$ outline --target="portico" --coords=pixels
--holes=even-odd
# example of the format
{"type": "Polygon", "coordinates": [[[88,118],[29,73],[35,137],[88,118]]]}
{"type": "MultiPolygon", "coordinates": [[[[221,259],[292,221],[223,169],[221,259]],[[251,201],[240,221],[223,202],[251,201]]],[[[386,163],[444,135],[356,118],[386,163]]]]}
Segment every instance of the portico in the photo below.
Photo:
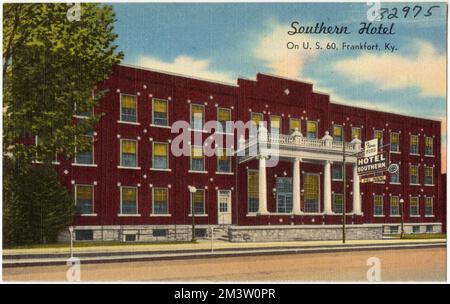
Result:
{"type": "Polygon", "coordinates": [[[255,216],[266,216],[274,213],[269,212],[268,201],[267,169],[271,167],[276,167],[280,161],[292,163],[292,211],[284,214],[296,216],[315,215],[343,215],[333,212],[332,201],[332,178],[331,167],[333,163],[342,163],[343,144],[345,145],[346,163],[352,165],[352,211],[345,214],[362,215],[360,184],[356,168],[356,154],[361,151],[361,141],[355,137],[351,142],[334,141],[327,131],[321,139],[306,138],[296,130],[291,135],[269,134],[262,124],[258,130],[257,137],[241,143],[242,149],[238,155],[239,163],[244,163],[254,159],[258,159],[258,191],[259,205],[255,216]],[[322,172],[323,176],[323,189],[319,192],[322,199],[322,209],[319,203],[317,208],[307,208],[308,201],[304,192],[302,203],[302,193],[306,189],[302,189],[302,173],[301,169],[303,163],[314,163],[323,166],[322,172]]]}

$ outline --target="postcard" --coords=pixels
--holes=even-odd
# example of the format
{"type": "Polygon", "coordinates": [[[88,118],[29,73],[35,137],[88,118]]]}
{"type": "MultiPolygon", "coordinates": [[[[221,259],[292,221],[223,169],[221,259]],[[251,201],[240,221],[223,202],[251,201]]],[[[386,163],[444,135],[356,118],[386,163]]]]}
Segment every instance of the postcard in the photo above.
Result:
{"type": "MultiPolygon", "coordinates": [[[[54,282],[144,282],[148,283],[323,282],[445,282],[447,278],[446,228],[447,114],[447,2],[201,2],[3,3],[3,117],[2,278],[5,283],[54,282]]],[[[280,290],[253,285],[248,288],[182,285],[167,294],[174,303],[245,299],[279,301],[280,290]]]]}

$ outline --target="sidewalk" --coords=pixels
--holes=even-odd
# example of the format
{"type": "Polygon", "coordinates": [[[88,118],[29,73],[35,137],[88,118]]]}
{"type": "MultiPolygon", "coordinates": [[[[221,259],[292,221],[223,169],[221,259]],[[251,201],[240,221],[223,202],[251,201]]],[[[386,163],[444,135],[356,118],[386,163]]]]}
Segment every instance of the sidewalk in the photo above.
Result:
{"type": "MultiPolygon", "coordinates": [[[[175,259],[198,258],[225,257],[243,255],[279,254],[296,253],[309,253],[342,251],[388,249],[431,247],[441,247],[446,246],[446,239],[403,239],[389,239],[387,240],[350,240],[344,244],[340,241],[314,241],[292,242],[248,243],[231,243],[223,241],[214,241],[211,251],[211,240],[201,240],[197,243],[175,244],[126,245],[120,246],[101,246],[74,248],[74,256],[80,259],[82,263],[95,263],[175,259]]],[[[32,249],[8,249],[3,251],[3,267],[46,265],[65,265],[70,254],[69,248],[34,248],[32,249]]]]}

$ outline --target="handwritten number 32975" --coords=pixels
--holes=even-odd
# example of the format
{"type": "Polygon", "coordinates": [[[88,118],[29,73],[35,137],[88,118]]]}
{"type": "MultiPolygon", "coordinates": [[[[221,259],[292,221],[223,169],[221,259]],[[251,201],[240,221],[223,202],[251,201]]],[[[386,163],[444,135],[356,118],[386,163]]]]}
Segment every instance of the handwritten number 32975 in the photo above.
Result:
{"type": "Polygon", "coordinates": [[[399,13],[399,9],[395,7],[390,9],[388,8],[381,8],[380,11],[380,15],[381,19],[385,19],[385,18],[389,19],[400,18],[406,18],[411,17],[415,18],[418,17],[422,12],[424,17],[429,17],[433,15],[432,10],[435,9],[439,8],[440,6],[435,5],[429,7],[426,11],[422,6],[418,5],[416,5],[412,7],[408,6],[404,6],[399,13]]]}

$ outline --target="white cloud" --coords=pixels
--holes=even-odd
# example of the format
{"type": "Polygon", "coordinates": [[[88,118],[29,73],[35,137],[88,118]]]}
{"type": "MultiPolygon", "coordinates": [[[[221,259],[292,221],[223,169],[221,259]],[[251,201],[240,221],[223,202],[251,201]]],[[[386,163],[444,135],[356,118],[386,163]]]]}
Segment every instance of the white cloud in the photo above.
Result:
{"type": "Polygon", "coordinates": [[[330,39],[324,40],[316,35],[306,35],[301,37],[291,36],[287,34],[288,29],[284,26],[278,24],[272,23],[270,27],[270,30],[257,40],[254,50],[255,57],[263,61],[268,69],[273,73],[277,75],[292,78],[302,77],[305,64],[316,58],[319,54],[320,50],[315,50],[315,43],[319,42],[323,48],[329,42],[334,42],[330,39]],[[291,50],[287,48],[287,42],[292,42],[300,46],[300,48],[291,50]],[[303,49],[303,43],[308,43],[312,49],[303,49]]]}
{"type": "Polygon", "coordinates": [[[159,59],[153,57],[143,56],[138,60],[138,65],[140,66],[163,71],[180,74],[196,77],[208,80],[212,80],[229,83],[236,84],[236,79],[229,74],[224,72],[220,72],[211,70],[209,60],[203,60],[195,59],[189,56],[184,55],[180,55],[175,58],[172,62],[163,61],[159,59]]]}
{"type": "Polygon", "coordinates": [[[357,83],[375,83],[382,89],[400,89],[410,87],[417,87],[423,97],[440,97],[446,95],[446,58],[444,54],[440,55],[434,47],[429,43],[421,41],[417,41],[411,45],[418,50],[416,56],[412,57],[408,57],[398,54],[386,54],[376,55],[367,53],[355,58],[341,60],[334,64],[333,70],[344,75],[351,81],[357,83]]]}

